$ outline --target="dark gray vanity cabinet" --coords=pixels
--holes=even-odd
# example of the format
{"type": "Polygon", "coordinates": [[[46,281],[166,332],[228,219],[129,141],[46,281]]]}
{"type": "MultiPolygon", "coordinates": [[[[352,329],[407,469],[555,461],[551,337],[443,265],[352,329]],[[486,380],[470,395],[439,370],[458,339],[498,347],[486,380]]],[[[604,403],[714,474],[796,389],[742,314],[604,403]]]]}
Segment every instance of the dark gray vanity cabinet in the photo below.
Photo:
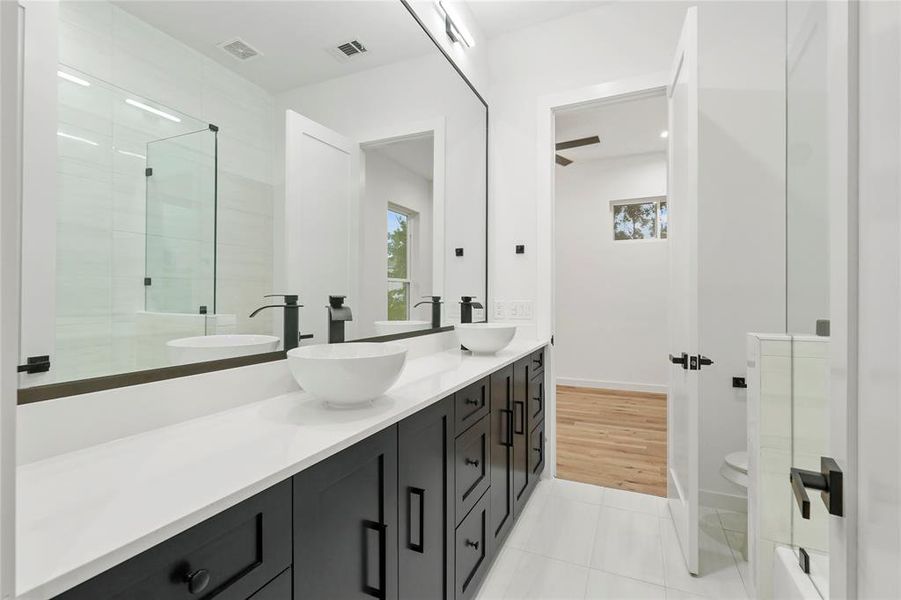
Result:
{"type": "Polygon", "coordinates": [[[513,524],[514,514],[513,491],[513,447],[514,443],[513,422],[513,390],[514,366],[510,365],[495,372],[490,375],[490,492],[490,534],[489,539],[492,553],[501,545],[513,524]]]}
{"type": "Polygon", "coordinates": [[[398,529],[397,525],[398,447],[397,426],[391,426],[293,477],[294,535],[294,597],[308,599],[398,598],[398,529]]]}
{"type": "Polygon", "coordinates": [[[434,599],[452,600],[454,596],[453,575],[455,508],[454,499],[454,397],[451,396],[407,418],[398,425],[398,597],[409,600],[434,599]]]}
{"type": "Polygon", "coordinates": [[[183,532],[58,596],[55,600],[182,600],[213,597],[224,600],[241,600],[272,597],[263,593],[291,564],[291,484],[285,481],[183,532]]]}
{"type": "Polygon", "coordinates": [[[530,473],[528,465],[528,440],[529,388],[532,358],[528,356],[514,363],[513,376],[512,405],[513,411],[512,420],[513,424],[512,429],[513,449],[512,490],[514,501],[514,511],[518,514],[522,509],[528,496],[530,477],[530,473]]]}

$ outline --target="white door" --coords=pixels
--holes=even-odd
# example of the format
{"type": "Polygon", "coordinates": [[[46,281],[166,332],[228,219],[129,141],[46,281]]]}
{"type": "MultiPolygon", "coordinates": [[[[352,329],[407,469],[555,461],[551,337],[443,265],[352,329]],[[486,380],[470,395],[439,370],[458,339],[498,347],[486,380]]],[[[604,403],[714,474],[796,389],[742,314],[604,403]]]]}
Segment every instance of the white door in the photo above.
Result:
{"type": "Polygon", "coordinates": [[[682,360],[681,364],[671,360],[668,399],[668,503],[688,570],[695,575],[699,573],[698,531],[699,461],[699,371],[696,367],[699,348],[698,303],[698,242],[697,237],[698,215],[698,95],[697,8],[689,8],[678,44],[667,92],[669,113],[668,195],[670,263],[669,280],[669,342],[673,360],[682,360]]]}
{"type": "MultiPolygon", "coordinates": [[[[299,294],[302,305],[300,323],[301,333],[313,333],[312,343],[327,343],[327,307],[329,295],[345,295],[347,305],[353,307],[358,295],[357,283],[359,203],[359,144],[289,109],[286,114],[286,151],[283,289],[275,290],[280,293],[299,294]]],[[[353,337],[353,323],[346,323],[346,334],[349,339],[353,337]]]]}

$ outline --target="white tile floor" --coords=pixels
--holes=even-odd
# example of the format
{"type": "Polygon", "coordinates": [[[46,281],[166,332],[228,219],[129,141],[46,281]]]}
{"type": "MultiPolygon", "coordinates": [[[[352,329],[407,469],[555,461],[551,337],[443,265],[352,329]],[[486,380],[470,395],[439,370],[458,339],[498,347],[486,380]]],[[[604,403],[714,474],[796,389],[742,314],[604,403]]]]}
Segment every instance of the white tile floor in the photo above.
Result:
{"type": "Polygon", "coordinates": [[[543,480],[539,484],[487,576],[478,595],[478,600],[511,599],[581,599],[604,600],[638,599],[687,600],[702,598],[714,600],[747,600],[751,597],[746,590],[747,565],[741,551],[746,535],[745,515],[701,508],[701,553],[702,577],[693,577],[687,573],[664,498],[562,480],[543,480]]]}

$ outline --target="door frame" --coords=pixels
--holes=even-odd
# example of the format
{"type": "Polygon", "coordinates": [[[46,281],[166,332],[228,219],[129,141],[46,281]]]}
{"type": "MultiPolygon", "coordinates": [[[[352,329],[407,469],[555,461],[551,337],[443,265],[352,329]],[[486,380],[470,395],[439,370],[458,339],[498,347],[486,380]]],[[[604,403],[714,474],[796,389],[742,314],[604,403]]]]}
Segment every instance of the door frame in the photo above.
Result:
{"type": "MultiPolygon", "coordinates": [[[[535,325],[539,339],[551,339],[556,328],[555,209],[555,116],[557,112],[568,109],[599,104],[630,97],[639,97],[647,94],[666,93],[670,75],[668,70],[654,73],[612,81],[539,97],[536,112],[536,160],[537,192],[536,215],[538,224],[535,305],[535,325]]],[[[546,414],[545,419],[547,450],[546,459],[551,466],[543,471],[553,477],[557,475],[556,380],[556,362],[552,344],[546,352],[545,374],[546,380],[546,414]]]]}

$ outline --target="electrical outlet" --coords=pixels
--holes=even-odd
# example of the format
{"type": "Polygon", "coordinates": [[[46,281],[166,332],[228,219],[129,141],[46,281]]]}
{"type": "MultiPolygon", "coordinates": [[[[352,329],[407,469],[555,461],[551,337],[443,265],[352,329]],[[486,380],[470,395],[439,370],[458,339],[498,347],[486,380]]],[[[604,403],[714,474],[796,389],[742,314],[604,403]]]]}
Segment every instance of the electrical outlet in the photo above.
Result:
{"type": "Polygon", "coordinates": [[[520,313],[520,317],[525,320],[531,320],[533,312],[533,306],[531,301],[521,302],[520,313]]]}
{"type": "Polygon", "coordinates": [[[510,319],[520,319],[520,303],[516,302],[510,302],[509,307],[508,314],[510,319]]]}
{"type": "Polygon", "coordinates": [[[494,301],[494,320],[501,320],[506,319],[506,307],[504,301],[494,301]]]}

